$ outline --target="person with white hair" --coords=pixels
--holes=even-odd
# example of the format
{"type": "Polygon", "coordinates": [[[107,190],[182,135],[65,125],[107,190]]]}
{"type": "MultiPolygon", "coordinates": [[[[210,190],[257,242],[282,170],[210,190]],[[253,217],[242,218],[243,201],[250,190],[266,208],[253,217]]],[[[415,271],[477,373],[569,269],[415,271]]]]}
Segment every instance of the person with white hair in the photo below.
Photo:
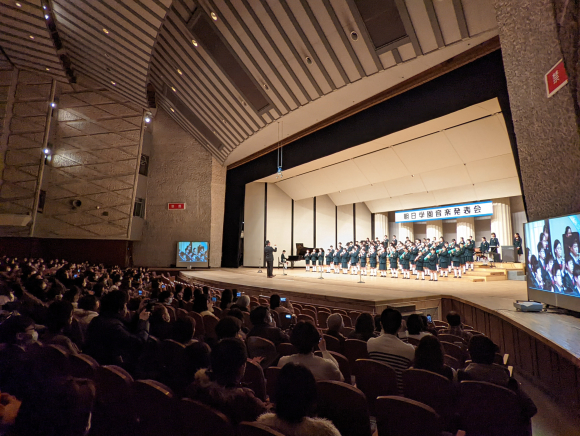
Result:
{"type": "Polygon", "coordinates": [[[343,348],[346,340],[346,337],[342,335],[340,331],[344,326],[342,315],[338,313],[335,313],[330,315],[327,319],[327,327],[328,329],[326,333],[328,335],[337,338],[340,342],[341,349],[343,348]]]}
{"type": "Polygon", "coordinates": [[[250,299],[249,296],[245,295],[241,295],[230,308],[237,308],[241,310],[243,312],[250,312],[249,307],[250,303],[250,299]]]}

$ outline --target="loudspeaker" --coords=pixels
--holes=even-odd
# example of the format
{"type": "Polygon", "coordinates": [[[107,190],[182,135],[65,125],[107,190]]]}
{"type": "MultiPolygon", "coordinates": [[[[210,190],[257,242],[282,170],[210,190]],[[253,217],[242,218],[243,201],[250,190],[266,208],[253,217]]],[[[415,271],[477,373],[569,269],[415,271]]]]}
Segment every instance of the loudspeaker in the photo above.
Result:
{"type": "Polygon", "coordinates": [[[515,247],[513,246],[504,246],[501,248],[502,252],[502,261],[505,262],[515,262],[517,257],[515,247]]]}
{"type": "Polygon", "coordinates": [[[495,253],[491,252],[489,254],[492,259],[493,262],[500,262],[502,261],[501,256],[499,253],[495,253]]]}

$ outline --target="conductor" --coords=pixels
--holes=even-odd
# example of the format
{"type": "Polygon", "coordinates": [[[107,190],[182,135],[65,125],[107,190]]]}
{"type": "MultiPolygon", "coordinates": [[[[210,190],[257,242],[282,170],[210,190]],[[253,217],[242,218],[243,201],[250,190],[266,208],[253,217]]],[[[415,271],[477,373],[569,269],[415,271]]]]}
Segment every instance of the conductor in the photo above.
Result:
{"type": "Polygon", "coordinates": [[[269,239],[268,241],[267,239],[266,244],[264,251],[265,259],[267,267],[267,276],[268,278],[272,278],[274,277],[273,272],[273,264],[274,260],[273,253],[277,251],[277,249],[275,245],[272,249],[269,239]]]}

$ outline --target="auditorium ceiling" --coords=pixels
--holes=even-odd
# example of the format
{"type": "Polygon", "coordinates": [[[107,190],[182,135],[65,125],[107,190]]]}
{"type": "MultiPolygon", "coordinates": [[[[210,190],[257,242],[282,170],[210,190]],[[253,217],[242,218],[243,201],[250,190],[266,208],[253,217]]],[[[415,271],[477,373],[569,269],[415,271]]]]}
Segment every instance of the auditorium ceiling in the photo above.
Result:
{"type": "Polygon", "coordinates": [[[493,99],[334,154],[285,171],[281,179],[274,175],[257,181],[274,183],[293,199],[297,200],[327,194],[336,205],[364,202],[373,213],[521,195],[520,185],[505,122],[497,99],[493,99]]]}
{"type": "Polygon", "coordinates": [[[82,74],[141,106],[161,108],[224,164],[233,164],[339,113],[496,36],[497,28],[492,0],[45,0],[0,0],[0,64],[47,73],[62,81],[71,81],[82,74]]]}

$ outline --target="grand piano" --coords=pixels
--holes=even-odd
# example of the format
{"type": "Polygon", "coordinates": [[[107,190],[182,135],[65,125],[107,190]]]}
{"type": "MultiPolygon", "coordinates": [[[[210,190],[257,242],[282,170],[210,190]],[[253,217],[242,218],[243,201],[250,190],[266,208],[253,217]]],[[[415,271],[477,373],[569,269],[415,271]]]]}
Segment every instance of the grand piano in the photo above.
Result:
{"type": "Polygon", "coordinates": [[[294,266],[294,262],[301,261],[299,260],[304,260],[304,256],[307,250],[313,250],[313,248],[305,247],[304,247],[303,243],[296,243],[296,255],[293,255],[288,257],[288,261],[291,262],[291,268],[295,267],[294,266]]]}

